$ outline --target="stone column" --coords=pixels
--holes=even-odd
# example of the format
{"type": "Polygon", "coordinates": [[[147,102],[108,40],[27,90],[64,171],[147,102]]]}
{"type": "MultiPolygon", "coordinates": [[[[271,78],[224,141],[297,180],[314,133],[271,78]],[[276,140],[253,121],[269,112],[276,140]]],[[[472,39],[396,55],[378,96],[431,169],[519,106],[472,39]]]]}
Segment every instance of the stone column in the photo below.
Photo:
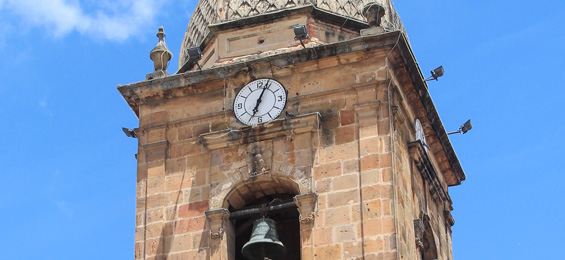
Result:
{"type": "Polygon", "coordinates": [[[375,257],[379,258],[392,259],[396,256],[394,241],[395,237],[395,229],[393,207],[393,190],[390,145],[390,137],[389,106],[386,94],[386,85],[383,81],[375,90],[377,95],[376,100],[355,106],[356,118],[359,133],[359,178],[361,193],[361,232],[364,256],[368,258],[375,257]]]}
{"type": "Polygon", "coordinates": [[[299,213],[300,228],[301,248],[302,248],[301,253],[303,260],[312,259],[313,251],[312,234],[312,230],[314,226],[315,213],[317,202],[317,197],[318,197],[316,193],[309,193],[311,194],[299,195],[294,197],[295,204],[297,205],[299,213]]]}
{"type": "Polygon", "coordinates": [[[163,185],[165,177],[165,167],[166,153],[169,144],[168,141],[156,138],[154,133],[160,131],[164,131],[164,129],[151,129],[147,131],[142,131],[139,136],[140,140],[140,147],[138,155],[137,192],[136,214],[135,249],[135,259],[143,259],[164,254],[163,246],[165,237],[171,235],[165,224],[161,219],[153,217],[162,213],[168,203],[168,198],[163,193],[163,185]]]}
{"type": "Polygon", "coordinates": [[[226,209],[221,208],[216,210],[206,211],[205,214],[207,219],[208,225],[210,232],[210,260],[227,260],[229,252],[228,239],[228,235],[234,235],[230,233],[229,211],[226,209]]]}

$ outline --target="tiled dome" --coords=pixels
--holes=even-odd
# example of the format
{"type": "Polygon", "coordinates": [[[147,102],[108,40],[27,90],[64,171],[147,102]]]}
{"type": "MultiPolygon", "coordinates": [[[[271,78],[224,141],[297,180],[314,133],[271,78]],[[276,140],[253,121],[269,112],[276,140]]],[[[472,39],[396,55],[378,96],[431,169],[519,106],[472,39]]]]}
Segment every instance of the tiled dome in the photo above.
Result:
{"type": "Polygon", "coordinates": [[[317,8],[344,16],[353,19],[361,21],[366,21],[361,12],[364,6],[371,2],[377,2],[384,6],[386,10],[386,14],[383,18],[383,27],[392,30],[404,30],[403,26],[394,8],[391,0],[285,0],[200,0],[192,16],[183,40],[179,62],[179,67],[183,65],[187,58],[186,49],[190,47],[199,46],[209,32],[207,25],[225,22],[267,13],[284,9],[308,5],[313,5],[317,8]]]}

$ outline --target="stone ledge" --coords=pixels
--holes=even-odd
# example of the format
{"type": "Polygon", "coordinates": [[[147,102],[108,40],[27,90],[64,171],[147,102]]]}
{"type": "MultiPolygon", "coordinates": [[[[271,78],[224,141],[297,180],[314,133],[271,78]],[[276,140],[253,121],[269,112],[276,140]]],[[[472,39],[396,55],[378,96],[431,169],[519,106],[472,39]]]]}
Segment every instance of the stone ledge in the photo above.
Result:
{"type": "Polygon", "coordinates": [[[166,159],[167,151],[169,144],[169,142],[165,140],[166,141],[162,141],[151,143],[145,144],[142,146],[145,154],[145,158],[146,162],[148,162],[166,159]]]}
{"type": "Polygon", "coordinates": [[[292,118],[280,119],[253,127],[245,127],[239,130],[224,130],[216,132],[203,134],[199,136],[200,143],[208,149],[212,150],[219,149],[234,145],[246,144],[254,142],[258,142],[278,137],[282,137],[308,132],[312,132],[318,130],[320,127],[321,118],[319,113],[309,113],[311,114],[302,115],[292,118]]]}

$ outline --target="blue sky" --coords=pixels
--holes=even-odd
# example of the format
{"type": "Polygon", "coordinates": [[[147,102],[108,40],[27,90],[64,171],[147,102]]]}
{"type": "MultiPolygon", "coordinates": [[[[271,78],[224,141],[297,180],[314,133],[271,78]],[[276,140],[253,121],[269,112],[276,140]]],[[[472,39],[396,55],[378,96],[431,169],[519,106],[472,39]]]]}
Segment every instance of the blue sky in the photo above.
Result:
{"type": "MultiPolygon", "coordinates": [[[[133,245],[137,140],[124,137],[121,126],[135,127],[138,121],[116,89],[117,85],[141,81],[153,69],[148,53],[155,45],[158,26],[165,26],[167,44],[174,56],[168,71],[173,74],[177,68],[179,50],[195,1],[103,0],[0,0],[0,127],[0,259],[133,259],[133,245]]],[[[467,175],[467,181],[449,190],[455,207],[453,234],[455,259],[564,259],[561,247],[565,230],[562,194],[565,178],[557,164],[561,159],[559,151],[564,147],[565,115],[561,107],[565,102],[562,79],[565,60],[564,2],[544,0],[534,2],[502,1],[396,1],[395,5],[405,25],[415,54],[424,73],[442,64],[447,74],[437,82],[429,82],[430,91],[447,130],[455,130],[470,117],[475,127],[465,135],[452,135],[451,140],[467,175]]]]}

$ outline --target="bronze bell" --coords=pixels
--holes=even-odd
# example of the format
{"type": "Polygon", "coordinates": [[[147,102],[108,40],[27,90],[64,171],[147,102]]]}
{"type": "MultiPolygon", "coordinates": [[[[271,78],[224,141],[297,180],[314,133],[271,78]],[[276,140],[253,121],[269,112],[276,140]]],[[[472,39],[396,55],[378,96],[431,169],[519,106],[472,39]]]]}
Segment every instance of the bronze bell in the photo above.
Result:
{"type": "Polygon", "coordinates": [[[286,248],[278,238],[275,221],[271,219],[263,217],[254,221],[252,234],[250,240],[242,247],[242,253],[245,258],[249,260],[261,260],[270,259],[275,260],[282,259],[286,254],[286,248]]]}

